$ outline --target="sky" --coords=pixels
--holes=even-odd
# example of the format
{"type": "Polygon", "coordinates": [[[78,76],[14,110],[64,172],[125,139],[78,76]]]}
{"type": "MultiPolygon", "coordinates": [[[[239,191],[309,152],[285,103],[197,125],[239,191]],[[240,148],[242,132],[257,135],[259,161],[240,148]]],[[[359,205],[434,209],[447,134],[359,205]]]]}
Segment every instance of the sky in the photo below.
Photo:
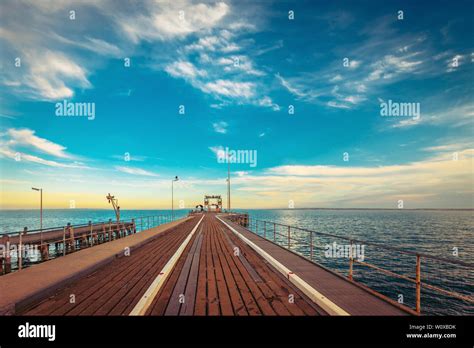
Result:
{"type": "Polygon", "coordinates": [[[356,1],[127,1],[5,0],[0,5],[0,209],[29,209],[38,207],[38,193],[30,187],[43,187],[44,208],[79,208],[110,208],[105,197],[109,192],[119,198],[122,209],[168,209],[171,205],[171,180],[177,175],[180,180],[174,183],[175,205],[188,209],[202,203],[204,194],[222,194],[226,206],[227,164],[218,160],[222,149],[246,151],[257,159],[231,162],[232,208],[474,208],[473,152],[474,126],[474,3],[470,1],[356,1]],[[58,104],[75,106],[85,102],[95,114],[61,117],[58,104]],[[413,107],[387,116],[380,111],[388,103],[413,107]]]}

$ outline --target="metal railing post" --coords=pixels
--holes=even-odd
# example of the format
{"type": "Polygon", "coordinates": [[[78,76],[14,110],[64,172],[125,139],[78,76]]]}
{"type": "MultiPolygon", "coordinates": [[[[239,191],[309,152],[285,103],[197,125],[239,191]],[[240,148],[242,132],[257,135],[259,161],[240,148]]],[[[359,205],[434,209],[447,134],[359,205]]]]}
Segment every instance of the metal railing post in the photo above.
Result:
{"type": "Polygon", "coordinates": [[[417,255],[416,258],[416,311],[419,315],[421,312],[421,259],[420,255],[417,255]]]}
{"type": "Polygon", "coordinates": [[[66,231],[66,227],[63,227],[63,256],[67,255],[66,254],[66,237],[65,239],[66,231]]]}
{"type": "Polygon", "coordinates": [[[264,239],[266,239],[266,221],[264,221],[264,239]]]}
{"type": "Polygon", "coordinates": [[[291,237],[291,228],[292,227],[288,226],[288,249],[292,248],[291,247],[291,241],[290,243],[291,237]]]}
{"type": "Polygon", "coordinates": [[[353,242],[354,241],[350,240],[349,261],[349,273],[348,278],[351,280],[353,280],[353,242]]]}
{"type": "Polygon", "coordinates": [[[276,241],[276,223],[274,223],[274,228],[273,233],[274,239],[273,237],[275,243],[276,241]]]}
{"type": "Polygon", "coordinates": [[[310,232],[310,260],[313,261],[313,234],[314,233],[310,232]]]}
{"type": "Polygon", "coordinates": [[[90,246],[93,246],[94,245],[94,241],[92,229],[92,223],[90,220],[89,222],[88,225],[89,223],[90,235],[91,240],[90,242],[90,246]]]}
{"type": "Polygon", "coordinates": [[[18,262],[18,269],[21,270],[22,270],[22,263],[23,259],[22,255],[23,251],[22,252],[23,247],[22,244],[22,236],[24,232],[26,235],[27,230],[27,226],[26,228],[25,226],[23,232],[20,232],[19,239],[19,245],[17,258],[18,262]]]}

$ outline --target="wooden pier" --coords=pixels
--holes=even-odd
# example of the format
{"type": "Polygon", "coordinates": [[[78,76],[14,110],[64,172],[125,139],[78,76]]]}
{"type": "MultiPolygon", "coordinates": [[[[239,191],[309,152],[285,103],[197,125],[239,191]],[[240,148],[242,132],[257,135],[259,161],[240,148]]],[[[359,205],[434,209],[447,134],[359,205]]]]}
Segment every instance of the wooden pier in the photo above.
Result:
{"type": "MultiPolygon", "coordinates": [[[[26,228],[22,231],[15,234],[6,234],[0,237],[0,244],[4,246],[9,250],[12,245],[20,245],[24,248],[32,249],[36,248],[40,251],[41,261],[47,261],[50,257],[50,249],[53,249],[55,254],[61,253],[64,255],[80,249],[107,242],[136,233],[136,228],[135,221],[125,222],[113,222],[110,219],[108,223],[93,224],[90,222],[86,225],[78,226],[74,226],[70,224],[61,228],[56,228],[33,231],[30,231],[26,228]]],[[[9,251],[4,255],[0,254],[0,274],[10,273],[12,269],[11,257],[9,251]]],[[[22,253],[19,251],[18,269],[22,269],[22,253]]]]}
{"type": "Polygon", "coordinates": [[[240,315],[408,315],[416,313],[391,300],[309,261],[253,233],[234,222],[236,218],[226,214],[204,213],[194,215],[107,243],[89,248],[0,277],[0,314],[33,315],[220,315],[228,316],[240,315]]]}

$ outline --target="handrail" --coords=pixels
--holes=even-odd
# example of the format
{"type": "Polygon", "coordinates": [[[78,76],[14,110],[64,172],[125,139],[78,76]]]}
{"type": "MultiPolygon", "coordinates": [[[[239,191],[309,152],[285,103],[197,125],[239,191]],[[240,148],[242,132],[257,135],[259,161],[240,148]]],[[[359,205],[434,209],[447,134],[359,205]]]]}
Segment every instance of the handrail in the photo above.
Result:
{"type": "MultiPolygon", "coordinates": [[[[134,218],[135,220],[142,219],[152,217],[169,216],[166,214],[160,214],[158,215],[151,215],[135,217],[118,221],[112,219],[107,220],[108,221],[101,220],[103,221],[90,221],[93,226],[96,225],[104,224],[105,223],[109,223],[110,220],[114,223],[118,223],[131,222],[134,218]]],[[[65,226],[63,225],[59,226],[53,227],[46,227],[42,229],[28,229],[28,233],[36,232],[41,232],[61,229],[65,226]]],[[[0,236],[3,235],[18,234],[24,232],[24,230],[18,230],[20,231],[6,232],[0,232],[0,236]]],[[[75,224],[69,226],[76,228],[79,227],[84,227],[89,226],[89,223],[83,223],[81,224],[75,224]]]]}
{"type": "MultiPolygon", "coordinates": [[[[454,264],[461,265],[467,267],[474,267],[474,263],[462,261],[431,255],[425,253],[412,251],[383,245],[381,244],[353,238],[341,236],[333,234],[310,230],[305,228],[278,223],[266,220],[253,219],[253,221],[257,221],[264,222],[277,225],[278,226],[287,227],[324,236],[342,239],[345,240],[373,246],[388,250],[395,251],[405,254],[415,256],[420,256],[424,258],[427,258],[454,264]]],[[[251,220],[250,216],[248,220],[251,220]]]]}
{"type": "Polygon", "coordinates": [[[23,231],[14,232],[0,233],[0,242],[8,246],[12,238],[18,237],[18,245],[16,251],[12,254],[10,250],[4,248],[4,252],[0,254],[0,275],[8,273],[12,271],[12,265],[16,265],[18,271],[22,270],[24,261],[23,258],[23,252],[33,246],[41,257],[32,263],[43,262],[77,250],[89,247],[115,239],[133,233],[139,232],[179,219],[176,215],[174,220],[170,214],[161,214],[157,215],[152,215],[136,217],[117,221],[111,220],[94,222],[90,221],[86,224],[78,224],[72,225],[68,223],[67,226],[52,227],[33,230],[29,230],[25,227],[23,231]],[[45,241],[44,236],[51,232],[57,232],[62,230],[62,234],[52,239],[50,237],[45,241]],[[29,244],[24,244],[24,236],[30,236],[32,235],[39,239],[29,244]],[[55,249],[54,256],[50,257],[49,250],[50,245],[54,245],[55,249]],[[76,235],[75,230],[85,227],[89,227],[88,231],[82,231],[76,235]],[[16,261],[14,264],[12,261],[12,255],[16,261]],[[98,230],[98,226],[103,228],[98,230]]]}
{"type": "MultiPolygon", "coordinates": [[[[393,277],[400,278],[415,284],[416,304],[415,311],[421,315],[421,288],[423,287],[459,299],[469,302],[474,303],[474,297],[468,295],[446,290],[434,285],[429,284],[421,281],[421,258],[428,259],[444,262],[448,264],[452,264],[474,269],[474,263],[450,259],[451,258],[441,257],[384,245],[353,238],[336,235],[284,224],[266,220],[262,220],[248,217],[248,225],[250,231],[259,234],[259,224],[263,226],[263,237],[268,240],[273,240],[273,242],[291,250],[291,240],[310,246],[310,256],[309,260],[313,263],[313,252],[314,248],[321,249],[313,244],[314,236],[322,236],[340,239],[350,242],[351,250],[349,254],[349,268],[348,279],[353,281],[353,267],[355,263],[365,266],[393,277]],[[364,262],[353,257],[352,252],[352,247],[354,243],[373,246],[374,247],[392,251],[416,257],[416,277],[412,278],[405,275],[399,274],[367,262],[364,262]],[[291,229],[309,233],[310,241],[304,240],[297,238],[291,237],[291,229]],[[283,227],[287,230],[287,234],[277,233],[277,226],[283,227]],[[276,235],[286,239],[283,241],[277,241],[276,235]],[[267,231],[267,224],[274,227],[267,231]],[[267,238],[268,233],[274,238],[267,238]],[[255,228],[255,232],[252,229],[252,224],[255,228]]],[[[303,257],[308,258],[306,255],[299,253],[303,257]]]]}

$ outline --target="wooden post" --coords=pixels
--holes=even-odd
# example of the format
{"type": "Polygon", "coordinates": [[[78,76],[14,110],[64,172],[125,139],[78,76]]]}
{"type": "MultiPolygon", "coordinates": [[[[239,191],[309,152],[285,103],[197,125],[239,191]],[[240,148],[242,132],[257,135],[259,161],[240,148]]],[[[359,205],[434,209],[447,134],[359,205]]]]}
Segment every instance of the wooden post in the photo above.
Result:
{"type": "Polygon", "coordinates": [[[19,244],[17,253],[18,259],[18,269],[21,270],[22,270],[22,264],[23,260],[22,249],[23,249],[22,244],[22,236],[27,233],[27,227],[24,227],[24,231],[22,232],[20,232],[19,239],[19,244]]]}
{"type": "Polygon", "coordinates": [[[113,220],[109,219],[109,223],[108,238],[109,243],[112,239],[112,232],[111,227],[112,221],[113,220]]]}
{"type": "Polygon", "coordinates": [[[291,233],[290,231],[291,227],[289,225],[288,228],[288,249],[292,248],[291,247],[291,243],[290,241],[291,237],[291,233]]]}
{"type": "Polygon", "coordinates": [[[40,249],[41,257],[42,261],[47,261],[49,258],[49,244],[47,243],[41,243],[40,245],[40,249]]]}
{"type": "Polygon", "coordinates": [[[2,237],[0,239],[1,243],[4,247],[3,248],[3,252],[0,256],[0,274],[4,275],[4,262],[6,255],[8,251],[8,249],[6,243],[3,241],[5,241],[5,237],[3,234],[2,237]]]}
{"type": "Polygon", "coordinates": [[[350,240],[350,244],[349,259],[349,273],[348,278],[351,280],[353,280],[353,242],[354,241],[350,240]]]}
{"type": "Polygon", "coordinates": [[[420,255],[417,255],[416,262],[416,312],[421,315],[421,259],[420,255]]]}
{"type": "Polygon", "coordinates": [[[137,233],[136,232],[136,226],[135,219],[132,219],[132,225],[133,223],[132,230],[133,234],[137,233]]]}
{"type": "Polygon", "coordinates": [[[88,223],[90,234],[90,241],[89,246],[93,246],[94,244],[94,238],[92,230],[92,224],[90,220],[88,223]]]}
{"type": "Polygon", "coordinates": [[[11,272],[11,258],[10,247],[10,243],[9,239],[10,239],[9,235],[4,235],[3,240],[4,240],[4,244],[6,247],[6,249],[4,257],[4,273],[6,274],[11,272]]]}
{"type": "Polygon", "coordinates": [[[74,228],[68,223],[69,234],[71,247],[72,251],[75,251],[76,247],[76,243],[74,233],[74,228]]]}
{"type": "Polygon", "coordinates": [[[66,227],[63,227],[63,256],[67,255],[66,254],[66,227]]]}

